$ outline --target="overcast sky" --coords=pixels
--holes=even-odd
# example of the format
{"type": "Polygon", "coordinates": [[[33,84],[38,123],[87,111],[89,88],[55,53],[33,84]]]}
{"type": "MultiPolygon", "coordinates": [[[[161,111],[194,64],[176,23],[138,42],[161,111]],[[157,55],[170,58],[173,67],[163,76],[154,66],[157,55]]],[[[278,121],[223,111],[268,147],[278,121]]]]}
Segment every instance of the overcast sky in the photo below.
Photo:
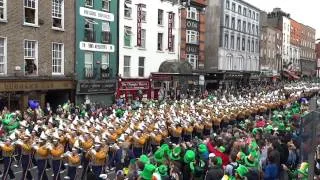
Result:
{"type": "Polygon", "coordinates": [[[269,12],[271,12],[274,7],[278,7],[282,9],[282,10],[291,15],[291,18],[299,22],[312,27],[316,29],[316,38],[320,38],[320,0],[244,0],[262,10],[269,12]]]}

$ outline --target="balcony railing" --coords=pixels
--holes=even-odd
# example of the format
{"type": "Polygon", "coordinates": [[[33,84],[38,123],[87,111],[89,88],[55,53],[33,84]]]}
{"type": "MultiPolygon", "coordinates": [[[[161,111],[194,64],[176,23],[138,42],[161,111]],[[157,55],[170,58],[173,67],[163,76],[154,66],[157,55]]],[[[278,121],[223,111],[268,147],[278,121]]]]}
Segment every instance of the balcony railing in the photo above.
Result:
{"type": "Polygon", "coordinates": [[[94,31],[90,29],[85,29],[84,34],[84,41],[89,42],[95,42],[95,31],[94,31]]]}
{"type": "Polygon", "coordinates": [[[101,74],[99,75],[101,75],[101,79],[107,79],[112,77],[112,69],[109,67],[105,68],[107,69],[101,68],[100,70],[101,74]]]}

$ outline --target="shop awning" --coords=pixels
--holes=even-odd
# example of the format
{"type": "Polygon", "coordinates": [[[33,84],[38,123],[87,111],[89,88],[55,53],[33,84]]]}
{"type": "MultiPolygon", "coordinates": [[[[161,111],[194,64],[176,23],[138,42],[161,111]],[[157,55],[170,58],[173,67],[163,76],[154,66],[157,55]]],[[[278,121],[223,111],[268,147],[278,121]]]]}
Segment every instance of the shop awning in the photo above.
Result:
{"type": "Polygon", "coordinates": [[[294,73],[287,70],[284,70],[283,73],[284,76],[288,78],[296,80],[300,79],[300,77],[294,74],[294,73]]]}

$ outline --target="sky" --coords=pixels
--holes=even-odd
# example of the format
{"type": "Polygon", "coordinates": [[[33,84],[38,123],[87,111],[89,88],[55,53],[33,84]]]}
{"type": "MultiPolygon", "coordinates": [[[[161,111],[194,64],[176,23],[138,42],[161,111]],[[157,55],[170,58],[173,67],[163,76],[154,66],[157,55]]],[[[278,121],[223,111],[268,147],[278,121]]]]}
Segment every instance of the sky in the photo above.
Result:
{"type": "Polygon", "coordinates": [[[271,12],[273,8],[278,7],[282,9],[285,12],[290,14],[291,18],[301,23],[312,27],[316,29],[316,38],[320,38],[320,0],[244,0],[247,2],[257,7],[258,8],[267,12],[271,12]]]}

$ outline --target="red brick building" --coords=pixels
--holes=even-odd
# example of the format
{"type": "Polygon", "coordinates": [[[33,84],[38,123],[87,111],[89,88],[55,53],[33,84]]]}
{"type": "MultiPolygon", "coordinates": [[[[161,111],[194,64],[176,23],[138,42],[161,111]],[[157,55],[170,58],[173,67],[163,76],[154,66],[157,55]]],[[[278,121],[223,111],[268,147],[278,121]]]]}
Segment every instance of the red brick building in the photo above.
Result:
{"type": "Polygon", "coordinates": [[[290,20],[291,26],[290,38],[290,42],[292,45],[299,46],[300,46],[301,41],[302,29],[302,25],[298,22],[292,19],[290,20]]]}
{"type": "Polygon", "coordinates": [[[316,43],[316,49],[315,47],[316,53],[316,59],[320,59],[320,39],[318,39],[316,43]]]}
{"type": "Polygon", "coordinates": [[[181,25],[181,29],[180,52],[180,60],[187,61],[192,65],[193,69],[204,69],[205,55],[205,35],[206,27],[205,20],[206,22],[205,13],[205,8],[207,5],[207,0],[187,0],[181,3],[185,8],[181,8],[181,15],[180,19],[181,25]]]}

